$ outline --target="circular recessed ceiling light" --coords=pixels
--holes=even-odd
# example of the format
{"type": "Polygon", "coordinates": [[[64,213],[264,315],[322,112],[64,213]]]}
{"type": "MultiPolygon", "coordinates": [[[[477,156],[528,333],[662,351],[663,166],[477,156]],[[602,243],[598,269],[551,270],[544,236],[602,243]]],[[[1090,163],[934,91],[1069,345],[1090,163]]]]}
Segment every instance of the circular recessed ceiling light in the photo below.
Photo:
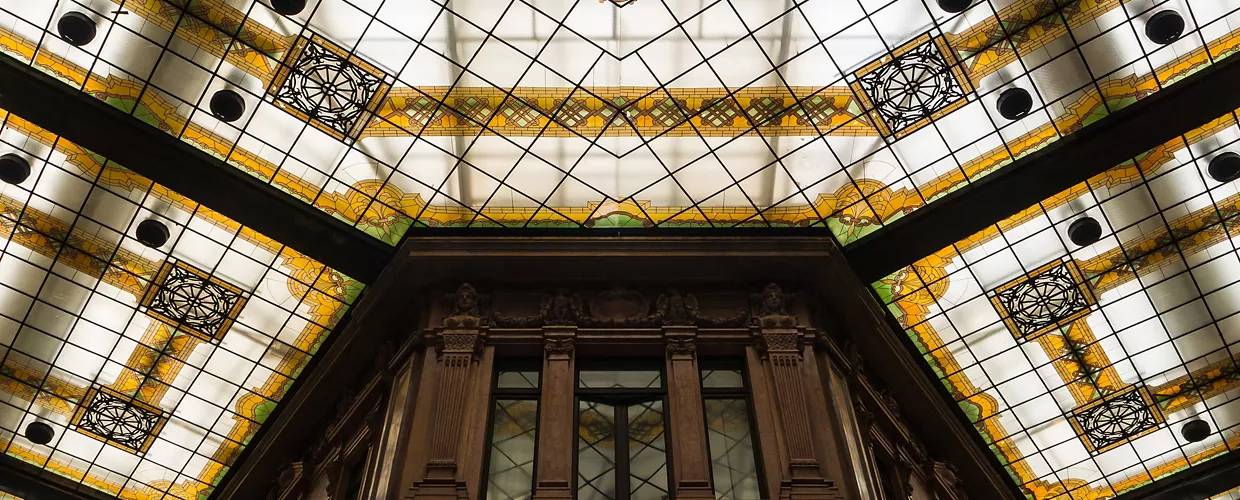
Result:
{"type": "Polygon", "coordinates": [[[271,0],[271,4],[274,10],[279,13],[288,16],[298,15],[305,7],[305,0],[271,0]]]}
{"type": "Polygon", "coordinates": [[[1078,246],[1087,246],[1097,241],[1101,238],[1102,232],[1101,226],[1097,220],[1089,216],[1085,216],[1072,222],[1068,229],[1068,235],[1071,241],[1078,246]]]}
{"type": "Polygon", "coordinates": [[[1011,88],[1002,92],[997,102],[997,107],[1000,115],[1009,120],[1015,120],[1025,115],[1031,110],[1033,103],[1032,97],[1028,91],[1021,88],[1011,88]]]}
{"type": "Polygon", "coordinates": [[[88,16],[80,12],[72,11],[63,15],[59,20],[57,24],[57,31],[60,36],[69,43],[75,46],[84,46],[90,43],[96,35],[97,31],[96,23],[88,16]]]}
{"type": "Polygon", "coordinates": [[[1145,29],[1146,35],[1149,40],[1155,43],[1162,45],[1168,44],[1178,39],[1182,34],[1185,27],[1185,22],[1181,15],[1177,12],[1173,10],[1163,10],[1151,16],[1147,21],[1145,29]]]}
{"type": "Polygon", "coordinates": [[[968,8],[972,0],[937,0],[938,5],[943,11],[951,13],[957,13],[962,12],[968,8]]]}
{"type": "Polygon", "coordinates": [[[14,153],[8,153],[0,156],[0,180],[6,183],[15,185],[24,182],[29,176],[31,172],[31,168],[29,162],[21,156],[14,153]]]}
{"type": "Polygon", "coordinates": [[[1211,427],[1209,423],[1203,420],[1197,419],[1185,423],[1181,429],[1181,435],[1186,441],[1194,443],[1204,441],[1211,433],[1211,427]]]}
{"type": "Polygon", "coordinates": [[[164,223],[154,219],[148,219],[141,222],[136,229],[135,233],[137,240],[147,247],[154,248],[158,248],[164,245],[168,240],[170,236],[170,231],[164,223]]]}
{"type": "Polygon", "coordinates": [[[49,443],[53,440],[55,433],[53,428],[46,423],[39,421],[33,421],[26,425],[24,432],[24,436],[30,441],[36,444],[45,445],[49,443]]]}
{"type": "Polygon", "coordinates": [[[1233,152],[1225,152],[1211,159],[1206,172],[1215,180],[1223,183],[1233,181],[1240,177],[1240,154],[1233,152]]]}
{"type": "Polygon", "coordinates": [[[232,90],[226,89],[217,92],[213,95],[209,103],[211,113],[216,117],[225,122],[232,122],[240,119],[245,110],[245,102],[241,95],[232,90]]]}

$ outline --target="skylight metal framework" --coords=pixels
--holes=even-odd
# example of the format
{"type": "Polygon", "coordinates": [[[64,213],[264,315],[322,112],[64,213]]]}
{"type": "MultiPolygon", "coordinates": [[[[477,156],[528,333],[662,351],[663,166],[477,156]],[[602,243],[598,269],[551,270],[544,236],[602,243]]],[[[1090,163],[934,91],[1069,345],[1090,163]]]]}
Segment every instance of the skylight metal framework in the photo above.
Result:
{"type": "MultiPolygon", "coordinates": [[[[754,0],[602,2],[559,0],[480,2],[318,0],[294,18],[277,15],[261,2],[163,0],[159,9],[119,0],[76,0],[48,3],[0,0],[0,50],[267,184],[387,245],[430,227],[597,228],[824,227],[846,246],[933,202],[1204,70],[1240,48],[1236,0],[1051,0],[979,1],[961,15],[946,15],[924,0],[754,0]],[[79,49],[55,36],[56,19],[68,11],[83,11],[98,23],[99,37],[79,49]],[[1188,28],[1179,40],[1163,47],[1142,37],[1144,20],[1168,8],[1184,15],[1188,28]],[[999,93],[1016,86],[1032,91],[1035,109],[1010,123],[993,108],[999,93]],[[220,121],[208,109],[212,94],[227,88],[242,94],[247,110],[237,122],[220,121]]],[[[1039,329],[1005,337],[1021,350],[1038,349],[1054,361],[1031,363],[1029,373],[1073,380],[1047,390],[1091,457],[1128,449],[1166,433],[1192,397],[1165,391],[1173,372],[1221,371],[1231,359],[1186,356],[1173,328],[1162,325],[1181,366],[1151,373],[1136,369],[1139,354],[1115,356],[1106,336],[1121,337],[1124,329],[1094,324],[1124,299],[1106,295],[1108,281],[1125,266],[1143,269],[1157,252],[1112,258],[1113,269],[1085,268],[1072,285],[1097,299],[1064,315],[1039,314],[1039,329]]],[[[963,305],[941,294],[961,269],[924,261],[877,284],[934,366],[944,368],[925,329],[963,305]]],[[[1156,198],[1186,189],[1197,201],[1219,193],[1160,170],[1163,163],[1090,191],[1099,210],[1162,216],[1167,235],[1181,235],[1167,214],[1193,204],[1177,197],[1168,209],[1156,198]],[[1128,182],[1142,182],[1154,212],[1131,209],[1109,193],[1128,182]]],[[[1135,466],[1086,480],[1046,463],[1051,472],[1013,460],[1007,464],[1025,487],[1042,493],[1087,488],[1115,491],[1142,474],[1135,466]]],[[[171,314],[147,314],[155,302],[133,306],[143,317],[185,322],[191,316],[207,318],[195,339],[216,343],[256,300],[256,293],[231,284],[237,297],[227,312],[197,302],[171,314]]],[[[990,231],[983,241],[1002,235],[1019,265],[1003,276],[1016,287],[1049,260],[1018,252],[1032,217],[990,231]]],[[[959,248],[989,246],[962,241],[949,258],[976,276],[981,258],[959,248]]],[[[977,276],[967,294],[986,305],[1003,292],[977,276]]],[[[1108,225],[1129,236],[1150,236],[1154,230],[1136,222],[1108,225]]],[[[994,440],[999,416],[984,414],[980,423],[994,440]]],[[[1065,248],[1050,258],[1076,259],[1077,250],[1065,248]]],[[[311,225],[329,236],[335,227],[320,220],[311,225]]],[[[1207,400],[1206,409],[1223,414],[1224,402],[1207,400]]],[[[157,285],[149,268],[139,289],[157,285]]],[[[54,203],[64,193],[33,191],[54,203]]],[[[1148,467],[1141,456],[1146,477],[1164,477],[1148,467]]],[[[1044,212],[1056,228],[1065,220],[1044,212]]],[[[1027,425],[1006,426],[1032,436],[1027,425]]],[[[52,213],[40,223],[65,221],[52,213]]],[[[163,396],[149,387],[142,397],[163,396]]]]}
{"type": "Polygon", "coordinates": [[[1211,63],[1236,43],[1226,18],[1236,8],[1227,2],[1050,0],[984,1],[955,16],[921,0],[852,0],[828,7],[826,0],[662,2],[597,2],[568,0],[512,1],[499,8],[492,2],[370,2],[321,0],[290,19],[257,2],[198,1],[169,0],[165,9],[126,4],[123,16],[108,2],[87,5],[75,0],[54,7],[0,4],[11,23],[12,51],[103,99],[118,100],[153,124],[393,246],[410,227],[827,227],[846,245],[921,207],[1211,63]],[[269,91],[271,84],[299,64],[305,39],[326,39],[392,88],[354,96],[360,131],[321,126],[304,111],[286,113],[269,91]],[[884,65],[921,36],[934,39],[946,67],[931,71],[936,87],[963,98],[945,107],[932,94],[876,94],[859,85],[871,68],[884,65]],[[53,35],[55,19],[70,9],[92,11],[102,35],[83,48],[69,47],[53,35]],[[1141,34],[1145,19],[1168,8],[1183,14],[1188,27],[1178,41],[1162,47],[1141,34]],[[999,93],[1015,86],[1031,90],[1036,106],[1026,117],[1008,122],[993,108],[999,93]],[[207,104],[215,91],[239,90],[248,104],[243,119],[227,124],[211,116],[207,104]],[[932,101],[900,106],[914,113],[899,120],[930,123],[888,137],[891,104],[905,97],[932,101]]]}

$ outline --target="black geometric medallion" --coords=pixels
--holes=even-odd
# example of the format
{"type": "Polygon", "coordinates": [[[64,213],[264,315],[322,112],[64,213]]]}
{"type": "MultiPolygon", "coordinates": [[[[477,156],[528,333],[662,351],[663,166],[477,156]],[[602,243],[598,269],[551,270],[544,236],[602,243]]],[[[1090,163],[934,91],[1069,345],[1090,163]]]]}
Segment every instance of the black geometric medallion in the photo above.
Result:
{"type": "Polygon", "coordinates": [[[134,453],[145,453],[165,423],[167,419],[158,408],[135,401],[106,388],[92,388],[88,392],[82,405],[78,407],[72,419],[71,423],[78,432],[134,453]]]}
{"type": "Polygon", "coordinates": [[[282,69],[273,86],[278,85],[275,96],[276,103],[303,119],[312,120],[326,127],[328,132],[339,137],[353,137],[358,130],[362,118],[383,85],[383,78],[377,71],[359,61],[355,61],[319,40],[309,41],[302,39],[298,44],[300,50],[295,61],[288,68],[282,69]]]}
{"type": "Polygon", "coordinates": [[[892,57],[889,61],[880,64],[872,63],[858,73],[858,84],[885,127],[885,134],[896,134],[962,101],[966,93],[934,40],[928,40],[892,57]]]}
{"type": "Polygon", "coordinates": [[[222,338],[246,301],[241,289],[206,274],[181,260],[174,263],[165,262],[153,282],[144,295],[141,305],[146,307],[147,314],[207,341],[222,338]]]}
{"type": "Polygon", "coordinates": [[[1088,313],[1094,301],[1092,294],[1079,278],[1072,262],[1054,262],[1035,271],[1031,277],[1019,278],[996,289],[991,300],[1009,328],[1018,339],[1030,340],[1058,326],[1064,326],[1088,313]]]}
{"type": "Polygon", "coordinates": [[[1145,388],[1135,388],[1112,396],[1077,410],[1070,417],[1071,424],[1081,438],[1083,443],[1090,452],[1099,453],[1104,452],[1132,438],[1141,436],[1157,428],[1162,421],[1161,416],[1151,409],[1152,403],[1145,388]]]}

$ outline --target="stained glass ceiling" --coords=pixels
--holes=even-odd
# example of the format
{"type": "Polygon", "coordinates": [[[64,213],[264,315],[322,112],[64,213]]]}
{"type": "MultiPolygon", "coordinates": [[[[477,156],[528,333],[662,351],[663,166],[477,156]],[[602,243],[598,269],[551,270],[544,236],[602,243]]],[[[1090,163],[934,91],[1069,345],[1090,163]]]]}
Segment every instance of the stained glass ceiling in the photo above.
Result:
{"type": "MultiPolygon", "coordinates": [[[[613,227],[828,226],[844,244],[1161,88],[1235,50],[1235,0],[984,0],[955,15],[923,0],[757,0],[596,2],[588,0],[454,0],[312,0],[296,15],[280,15],[265,3],[242,0],[75,0],[56,2],[0,0],[0,43],[4,50],[197,146],[392,245],[412,226],[613,227]],[[89,15],[99,33],[79,48],[56,35],[60,20],[70,11],[89,15]],[[1153,14],[1174,9],[1186,26],[1178,40],[1162,46],[1145,35],[1153,14]],[[1014,120],[1000,115],[996,101],[1014,87],[1029,92],[1029,111],[1014,120]],[[228,89],[245,104],[232,123],[212,115],[210,101],[228,89]]],[[[1022,112],[1019,95],[1005,104],[1022,112]]]]}
{"type": "MultiPolygon", "coordinates": [[[[81,484],[123,498],[197,498],[209,494],[247,445],[363,287],[356,281],[101,157],[1,110],[0,154],[17,156],[30,167],[27,179],[0,185],[0,414],[0,448],[4,453],[81,484]],[[142,227],[151,227],[151,220],[164,227],[163,242],[154,241],[142,227]],[[38,426],[52,433],[47,444],[36,444],[38,426]]],[[[4,156],[0,177],[10,175],[13,156],[4,156]]]]}
{"type": "Polygon", "coordinates": [[[1240,443],[1240,315],[1240,263],[1236,235],[1240,233],[1240,185],[1223,168],[1240,148],[1240,122],[1231,113],[1006,219],[874,284],[931,368],[1013,478],[1031,498],[1107,499],[1234,450],[1240,443]],[[1098,225],[1093,236],[1080,232],[1091,220],[1098,225]]]}

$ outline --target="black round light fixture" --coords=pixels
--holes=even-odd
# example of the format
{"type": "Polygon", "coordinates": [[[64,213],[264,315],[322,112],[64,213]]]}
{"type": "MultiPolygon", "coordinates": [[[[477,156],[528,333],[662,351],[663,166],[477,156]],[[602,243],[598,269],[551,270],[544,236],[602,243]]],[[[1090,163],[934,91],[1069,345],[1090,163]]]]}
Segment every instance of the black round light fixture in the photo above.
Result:
{"type": "Polygon", "coordinates": [[[1233,152],[1224,152],[1211,160],[1207,168],[1207,173],[1216,181],[1223,183],[1230,182],[1240,177],[1240,154],[1233,152]]]}
{"type": "Polygon", "coordinates": [[[33,421],[26,425],[24,432],[24,436],[30,441],[39,445],[45,445],[49,443],[53,440],[55,434],[54,430],[49,424],[39,421],[33,421]]]}
{"type": "Polygon", "coordinates": [[[1148,39],[1153,42],[1162,45],[1168,44],[1178,39],[1182,34],[1185,28],[1185,21],[1179,13],[1173,10],[1164,10],[1154,14],[1146,21],[1145,32],[1148,39]]]}
{"type": "Polygon", "coordinates": [[[271,5],[276,12],[288,16],[292,16],[300,13],[305,8],[306,0],[271,0],[271,5]]]}
{"type": "Polygon", "coordinates": [[[31,168],[29,162],[24,158],[14,153],[8,153],[0,156],[0,180],[6,183],[15,185],[24,182],[29,176],[31,172],[31,168]]]}
{"type": "Polygon", "coordinates": [[[968,8],[972,0],[937,0],[939,8],[948,13],[957,13],[962,12],[968,8]]]}
{"type": "Polygon", "coordinates": [[[1204,441],[1211,433],[1211,427],[1209,423],[1204,420],[1196,419],[1185,423],[1181,428],[1181,435],[1186,441],[1194,443],[1204,441]]]}
{"type": "Polygon", "coordinates": [[[1027,90],[1020,88],[1010,88],[1001,93],[997,101],[997,107],[1000,115],[1009,120],[1014,120],[1024,116],[1031,110],[1033,103],[1032,97],[1027,90]]]}
{"type": "Polygon", "coordinates": [[[95,38],[97,31],[96,22],[84,13],[72,11],[63,15],[59,20],[57,24],[57,31],[60,36],[69,43],[79,47],[87,45],[95,38]]]}
{"type": "Polygon", "coordinates": [[[245,102],[241,95],[234,91],[229,89],[217,91],[212,97],[209,104],[211,113],[220,120],[227,122],[232,122],[241,118],[245,110],[245,102]]]}
{"type": "Polygon", "coordinates": [[[1091,244],[1099,240],[1102,235],[1102,229],[1100,223],[1095,219],[1089,216],[1085,216],[1074,221],[1069,225],[1068,232],[1069,239],[1076,245],[1083,247],[1091,244]]]}
{"type": "Polygon", "coordinates": [[[158,248],[164,245],[168,240],[170,236],[170,232],[167,226],[163,223],[154,219],[148,219],[141,222],[136,229],[135,234],[139,242],[148,247],[153,248],[158,248]]]}

